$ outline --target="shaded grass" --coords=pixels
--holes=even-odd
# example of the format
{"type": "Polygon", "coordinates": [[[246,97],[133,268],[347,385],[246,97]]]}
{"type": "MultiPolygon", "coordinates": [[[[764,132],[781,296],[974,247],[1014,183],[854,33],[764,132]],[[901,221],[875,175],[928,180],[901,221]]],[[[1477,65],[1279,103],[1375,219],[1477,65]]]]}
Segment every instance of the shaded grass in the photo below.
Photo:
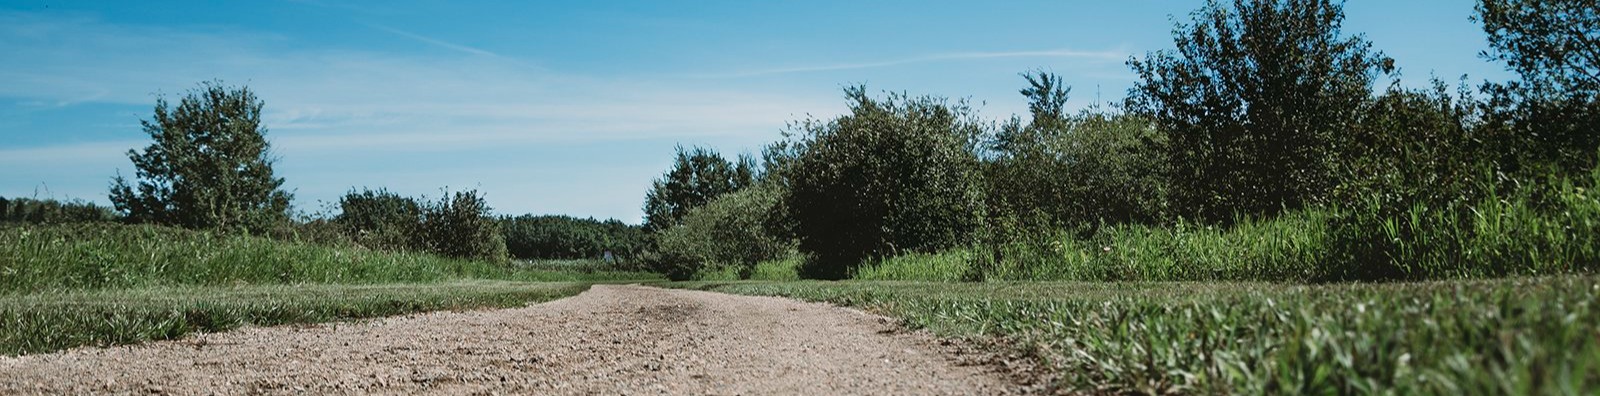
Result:
{"type": "Polygon", "coordinates": [[[270,325],[326,322],[437,310],[451,310],[518,306],[570,296],[586,290],[588,283],[534,283],[480,280],[419,284],[347,285],[288,285],[155,287],[119,290],[92,290],[0,295],[0,354],[10,355],[47,352],[84,345],[107,346],[177,338],[193,332],[217,332],[245,325],[270,325]]]}
{"type": "Polygon", "coordinates": [[[865,265],[857,269],[852,279],[865,280],[948,281],[946,282],[962,281],[971,273],[974,257],[969,249],[957,249],[939,253],[914,253],[881,259],[872,264],[865,265]]]}
{"type": "Polygon", "coordinates": [[[444,258],[426,254],[373,251],[155,226],[133,226],[108,224],[24,225],[0,225],[0,294],[25,293],[58,290],[116,289],[187,285],[247,285],[315,283],[370,284],[400,282],[436,282],[457,279],[492,279],[526,281],[597,281],[621,279],[661,279],[655,274],[575,271],[526,270],[496,263],[444,258]]]}
{"type": "Polygon", "coordinates": [[[1056,387],[1104,393],[1393,394],[1593,394],[1600,391],[1600,279],[1589,275],[1536,278],[1367,285],[1353,284],[1302,286],[1259,283],[1068,282],[982,283],[867,282],[805,282],[673,283],[668,286],[744,294],[782,296],[862,307],[905,319],[912,327],[925,327],[941,335],[994,337],[1035,356],[1052,369],[1056,387]]]}

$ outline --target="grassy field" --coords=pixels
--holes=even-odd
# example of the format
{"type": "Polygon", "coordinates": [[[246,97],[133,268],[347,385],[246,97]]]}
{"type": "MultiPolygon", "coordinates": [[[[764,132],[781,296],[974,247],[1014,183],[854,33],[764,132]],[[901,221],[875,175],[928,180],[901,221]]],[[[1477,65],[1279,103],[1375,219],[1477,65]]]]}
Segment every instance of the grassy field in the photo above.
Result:
{"type": "Polygon", "coordinates": [[[687,282],[668,286],[743,294],[781,296],[855,306],[902,318],[911,326],[927,328],[940,335],[996,341],[1037,358],[1053,371],[1055,387],[1113,393],[1375,394],[1594,394],[1600,391],[1600,279],[1591,275],[1497,280],[1305,286],[1260,283],[1028,282],[1015,283],[843,282],[687,282]]]}
{"type": "Polygon", "coordinates": [[[38,353],[85,345],[114,345],[179,337],[195,331],[221,331],[239,326],[323,322],[436,310],[518,306],[573,295],[596,283],[661,279],[657,274],[599,271],[594,268],[532,267],[443,258],[424,254],[384,252],[152,226],[128,226],[112,224],[30,225],[0,225],[0,354],[38,353]]]}
{"type": "Polygon", "coordinates": [[[423,284],[340,285],[329,284],[228,286],[196,286],[54,292],[0,295],[0,354],[13,355],[53,351],[83,345],[108,346],[182,337],[188,333],[224,331],[243,325],[270,325],[338,321],[427,311],[511,307],[570,296],[586,290],[589,283],[565,282],[454,281],[423,284]]]}
{"type": "Polygon", "coordinates": [[[427,254],[383,252],[153,226],[128,226],[112,224],[26,225],[0,225],[0,294],[93,289],[115,289],[187,285],[217,286],[310,283],[337,284],[424,283],[464,279],[485,279],[527,281],[603,281],[621,279],[659,279],[658,274],[638,273],[527,269],[495,263],[445,258],[427,254]]]}

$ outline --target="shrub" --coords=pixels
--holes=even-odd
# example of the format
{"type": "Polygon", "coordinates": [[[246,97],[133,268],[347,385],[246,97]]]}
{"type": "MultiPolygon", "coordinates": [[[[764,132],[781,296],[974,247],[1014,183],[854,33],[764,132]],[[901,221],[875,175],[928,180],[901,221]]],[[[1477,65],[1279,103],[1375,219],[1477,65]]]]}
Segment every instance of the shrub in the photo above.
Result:
{"type": "Polygon", "coordinates": [[[774,185],[767,183],[722,196],[701,207],[691,211],[684,219],[683,224],[657,233],[657,249],[661,255],[658,269],[675,278],[681,278],[709,267],[726,268],[742,279],[751,277],[758,263],[782,258],[793,254],[795,247],[793,240],[775,233],[768,227],[782,192],[774,185]]]}
{"type": "Polygon", "coordinates": [[[507,258],[507,250],[497,222],[492,215],[491,210],[482,196],[475,189],[447,194],[436,203],[423,206],[419,231],[428,248],[432,251],[447,257],[477,259],[494,262],[504,262],[507,258]]]}
{"type": "Polygon", "coordinates": [[[851,113],[828,122],[812,121],[799,124],[799,138],[804,149],[788,170],[790,188],[783,201],[802,250],[812,259],[802,270],[806,277],[839,279],[867,258],[892,256],[902,252],[932,251],[964,244],[982,216],[980,177],[975,146],[984,129],[964,102],[951,103],[934,97],[911,98],[893,93],[881,100],[868,97],[864,87],[846,88],[851,113]]]}
{"type": "Polygon", "coordinates": [[[390,192],[385,189],[374,190],[366,189],[359,192],[352,190],[342,197],[339,202],[340,212],[333,220],[356,243],[369,248],[395,251],[415,248],[419,235],[418,229],[422,216],[422,205],[413,199],[390,192]]]}

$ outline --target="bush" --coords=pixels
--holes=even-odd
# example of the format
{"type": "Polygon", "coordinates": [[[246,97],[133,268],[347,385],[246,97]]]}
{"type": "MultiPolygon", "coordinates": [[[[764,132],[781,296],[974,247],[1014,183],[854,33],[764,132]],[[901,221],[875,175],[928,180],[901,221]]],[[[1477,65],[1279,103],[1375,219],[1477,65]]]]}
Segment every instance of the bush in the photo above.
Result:
{"type": "Polygon", "coordinates": [[[768,227],[782,192],[773,184],[767,183],[719,197],[706,205],[689,212],[682,224],[657,233],[657,250],[660,255],[656,268],[674,278],[685,278],[706,268],[725,268],[741,279],[751,278],[757,264],[764,261],[775,260],[792,255],[795,248],[793,240],[774,232],[768,227]]]}
{"type": "Polygon", "coordinates": [[[984,129],[964,102],[950,103],[934,97],[911,98],[893,93],[881,100],[868,97],[864,87],[846,88],[851,113],[828,122],[815,121],[800,123],[801,153],[788,170],[790,189],[783,202],[799,239],[799,248],[812,259],[801,271],[809,278],[841,279],[865,259],[914,252],[928,252],[969,243],[969,235],[983,216],[976,144],[984,129]]]}
{"type": "Polygon", "coordinates": [[[394,251],[409,249],[415,250],[419,236],[418,229],[422,215],[422,206],[416,200],[393,193],[383,189],[375,190],[351,191],[339,200],[340,213],[333,220],[353,242],[369,248],[394,251]]]}
{"type": "Polygon", "coordinates": [[[505,262],[508,258],[506,244],[500,232],[499,226],[482,196],[476,190],[457,192],[440,199],[437,203],[423,206],[419,232],[429,250],[447,257],[476,259],[494,262],[505,262]]]}
{"type": "Polygon", "coordinates": [[[493,216],[483,197],[475,190],[457,192],[452,195],[447,191],[439,201],[433,202],[405,197],[381,189],[348,192],[340,201],[341,213],[332,220],[352,241],[372,249],[433,253],[448,257],[503,262],[508,258],[506,246],[498,221],[493,216]]]}

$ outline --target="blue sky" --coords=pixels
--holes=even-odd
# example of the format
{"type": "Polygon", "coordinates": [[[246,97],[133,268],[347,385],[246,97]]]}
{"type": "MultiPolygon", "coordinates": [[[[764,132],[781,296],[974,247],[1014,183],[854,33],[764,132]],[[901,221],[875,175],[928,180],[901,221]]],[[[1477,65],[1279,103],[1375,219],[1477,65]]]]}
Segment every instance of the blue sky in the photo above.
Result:
{"type": "MultiPolygon", "coordinates": [[[[247,85],[266,101],[264,122],[279,160],[276,169],[297,196],[296,209],[316,213],[352,187],[385,187],[404,194],[438,196],[441,188],[482,190],[498,213],[571,214],[638,222],[644,191],[668,167],[675,145],[707,145],[732,156],[777,139],[787,122],[811,116],[828,118],[845,110],[839,87],[863,82],[871,89],[972,99],[984,117],[998,119],[1026,111],[1018,73],[1039,68],[1059,74],[1072,86],[1072,106],[1120,100],[1134,80],[1124,63],[1129,56],[1171,47],[1171,16],[1185,18],[1201,2],[1159,1],[547,1],[464,2],[454,1],[56,1],[0,0],[0,197],[83,198],[103,203],[111,175],[134,173],[124,151],[147,144],[138,121],[149,118],[158,95],[178,96],[205,79],[247,85]]],[[[1398,62],[1406,81],[1420,83],[1435,74],[1450,80],[1467,73],[1473,83],[1508,78],[1502,67],[1475,56],[1486,44],[1482,33],[1469,19],[1472,1],[1353,2],[1347,6],[1346,32],[1361,33],[1398,62]]]]}

